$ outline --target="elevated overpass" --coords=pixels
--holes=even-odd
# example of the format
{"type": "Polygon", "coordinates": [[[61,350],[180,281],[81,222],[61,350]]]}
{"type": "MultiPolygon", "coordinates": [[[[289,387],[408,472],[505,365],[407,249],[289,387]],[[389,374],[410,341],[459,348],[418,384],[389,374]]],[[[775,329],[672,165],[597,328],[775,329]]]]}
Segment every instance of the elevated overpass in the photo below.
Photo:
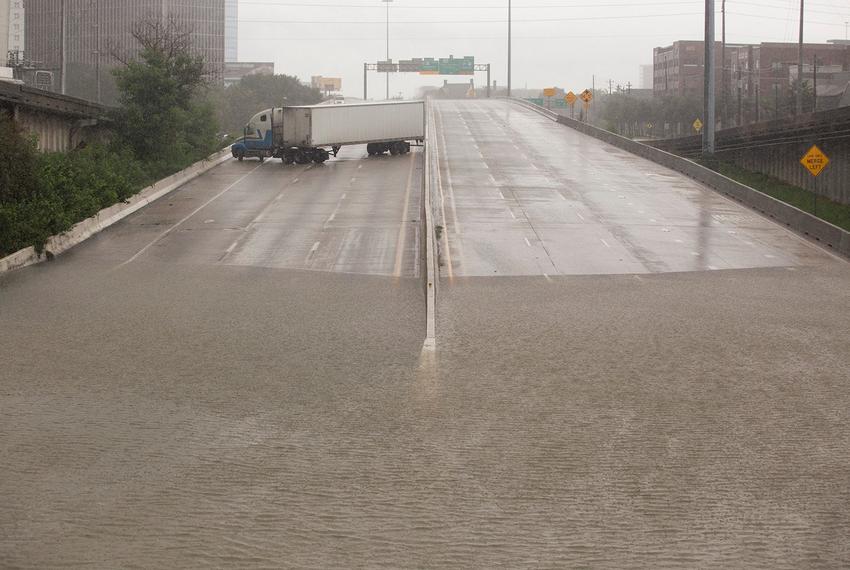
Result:
{"type": "Polygon", "coordinates": [[[108,108],[92,102],[13,83],[0,81],[0,111],[5,111],[28,132],[37,135],[39,150],[53,152],[63,152],[74,148],[82,142],[96,140],[104,135],[103,126],[107,119],[108,108]]]}
{"type": "Polygon", "coordinates": [[[533,567],[847,567],[850,526],[849,352],[850,265],[844,260],[698,183],[506,101],[435,102],[428,163],[420,149],[406,157],[368,157],[364,147],[350,147],[324,165],[283,167],[278,161],[225,163],[47,264],[0,276],[0,382],[3,461],[0,465],[0,561],[11,567],[97,566],[533,567]],[[441,250],[435,352],[422,351],[426,320],[423,209],[431,202],[441,250]]]}

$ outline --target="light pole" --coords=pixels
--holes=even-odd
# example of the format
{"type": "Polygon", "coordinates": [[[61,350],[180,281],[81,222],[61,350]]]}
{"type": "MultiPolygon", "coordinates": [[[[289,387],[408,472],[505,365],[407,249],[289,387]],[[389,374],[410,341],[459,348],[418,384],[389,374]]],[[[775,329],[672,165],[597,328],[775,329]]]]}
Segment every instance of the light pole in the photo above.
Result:
{"type": "Polygon", "coordinates": [[[803,108],[803,72],[804,20],[804,0],[800,0],[800,25],[799,34],[798,57],[798,81],[796,97],[796,115],[801,115],[803,108]]]}
{"type": "Polygon", "coordinates": [[[507,96],[511,98],[512,78],[512,19],[511,0],[508,0],[508,39],[507,84],[507,96]]]}
{"type": "Polygon", "coordinates": [[[704,112],[705,118],[703,136],[703,155],[712,156],[715,151],[715,131],[716,127],[715,114],[716,107],[715,98],[716,93],[715,86],[716,71],[715,50],[715,0],[706,0],[705,5],[705,59],[704,90],[704,112]]]}
{"type": "MultiPolygon", "coordinates": [[[[390,59],[389,48],[389,26],[390,4],[395,0],[382,0],[382,2],[386,4],[386,60],[389,64],[390,59]]],[[[389,100],[390,96],[390,72],[388,67],[386,75],[386,99],[389,100]]]]}

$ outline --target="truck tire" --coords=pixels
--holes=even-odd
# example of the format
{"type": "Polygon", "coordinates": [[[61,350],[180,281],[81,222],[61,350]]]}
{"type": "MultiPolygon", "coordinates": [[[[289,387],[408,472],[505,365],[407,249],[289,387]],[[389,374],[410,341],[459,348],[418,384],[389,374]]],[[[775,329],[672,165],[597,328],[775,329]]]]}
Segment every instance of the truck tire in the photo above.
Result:
{"type": "Polygon", "coordinates": [[[317,164],[321,164],[327,161],[330,157],[329,153],[324,149],[318,149],[314,152],[313,161],[317,164]]]}
{"type": "Polygon", "coordinates": [[[312,157],[306,152],[301,150],[297,150],[295,154],[295,162],[300,165],[308,164],[312,161],[312,157]]]}

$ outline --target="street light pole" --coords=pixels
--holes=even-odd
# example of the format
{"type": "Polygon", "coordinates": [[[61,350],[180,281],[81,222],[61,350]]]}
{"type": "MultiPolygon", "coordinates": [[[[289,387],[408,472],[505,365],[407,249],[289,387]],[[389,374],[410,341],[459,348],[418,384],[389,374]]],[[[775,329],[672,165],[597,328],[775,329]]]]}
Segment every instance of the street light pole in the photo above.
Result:
{"type": "Polygon", "coordinates": [[[800,25],[799,34],[798,57],[798,81],[796,97],[796,114],[801,116],[803,109],[803,62],[804,22],[804,0],[800,0],[800,25]]]}
{"type": "MultiPolygon", "coordinates": [[[[389,26],[390,4],[395,0],[382,0],[382,2],[386,4],[387,9],[386,10],[386,61],[389,62],[390,60],[389,39],[389,26]]],[[[386,99],[389,100],[390,98],[390,72],[388,67],[386,75],[386,99]]]]}
{"type": "Polygon", "coordinates": [[[715,115],[716,105],[715,98],[716,94],[715,85],[716,78],[715,43],[715,0],[705,0],[705,42],[704,106],[705,124],[703,134],[703,155],[712,156],[715,151],[715,134],[716,124],[715,115]]]}
{"type": "Polygon", "coordinates": [[[511,0],[508,0],[508,51],[507,74],[507,96],[511,98],[512,80],[512,21],[511,0]]]}

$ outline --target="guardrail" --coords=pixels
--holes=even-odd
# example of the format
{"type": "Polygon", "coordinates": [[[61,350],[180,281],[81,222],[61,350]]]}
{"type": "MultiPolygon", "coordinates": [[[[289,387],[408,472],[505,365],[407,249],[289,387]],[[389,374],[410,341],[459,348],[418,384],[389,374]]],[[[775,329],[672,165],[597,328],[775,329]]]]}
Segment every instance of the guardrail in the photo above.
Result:
{"type": "Polygon", "coordinates": [[[846,257],[850,258],[850,232],[831,224],[797,208],[758,191],[687,159],[567,117],[562,116],[522,100],[510,99],[514,103],[530,109],[559,123],[621,149],[671,169],[697,181],[714,190],[726,195],[747,206],[785,225],[797,233],[810,237],[846,257]]]}

